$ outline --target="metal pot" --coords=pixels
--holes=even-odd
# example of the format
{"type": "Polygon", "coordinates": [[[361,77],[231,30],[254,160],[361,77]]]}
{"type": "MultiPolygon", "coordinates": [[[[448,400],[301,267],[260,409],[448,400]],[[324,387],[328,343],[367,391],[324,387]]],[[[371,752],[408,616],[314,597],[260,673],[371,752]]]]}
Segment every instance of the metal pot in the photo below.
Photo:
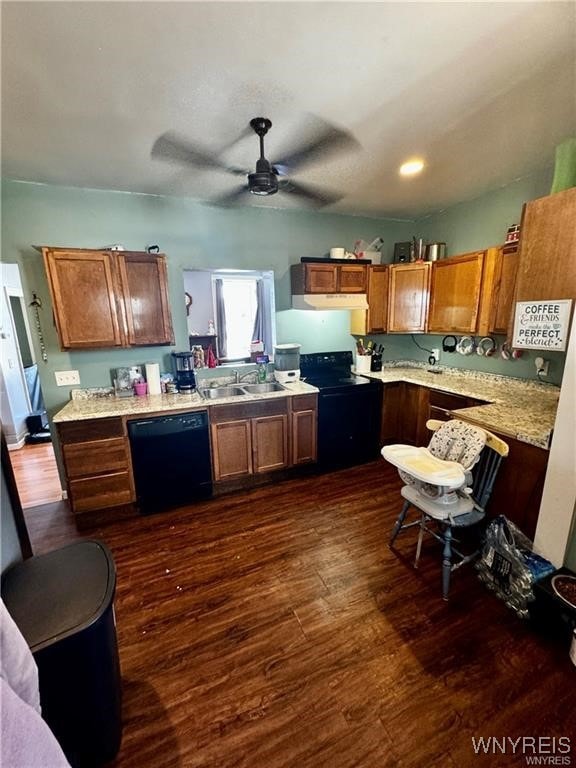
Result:
{"type": "Polygon", "coordinates": [[[442,242],[436,242],[434,243],[429,243],[425,245],[424,256],[425,261],[434,261],[445,258],[446,254],[446,243],[442,242]]]}

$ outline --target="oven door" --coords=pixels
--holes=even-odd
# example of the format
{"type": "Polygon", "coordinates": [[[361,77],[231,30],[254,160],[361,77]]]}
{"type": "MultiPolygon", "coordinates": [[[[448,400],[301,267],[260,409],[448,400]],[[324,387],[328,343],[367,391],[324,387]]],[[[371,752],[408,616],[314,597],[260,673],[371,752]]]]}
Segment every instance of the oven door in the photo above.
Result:
{"type": "Polygon", "coordinates": [[[382,402],[382,386],[375,382],[363,387],[352,386],[336,391],[320,391],[318,402],[318,465],[323,469],[331,469],[352,466],[374,460],[379,456],[379,442],[382,402]]]}

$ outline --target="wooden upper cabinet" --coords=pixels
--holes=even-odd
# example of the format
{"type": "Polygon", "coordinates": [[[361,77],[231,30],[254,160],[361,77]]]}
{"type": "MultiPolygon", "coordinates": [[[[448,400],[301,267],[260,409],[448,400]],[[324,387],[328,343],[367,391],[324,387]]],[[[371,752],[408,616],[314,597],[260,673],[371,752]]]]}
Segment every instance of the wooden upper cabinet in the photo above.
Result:
{"type": "Polygon", "coordinates": [[[388,328],[388,332],[396,332],[413,333],[426,331],[430,280],[430,262],[416,262],[407,264],[392,265],[389,269],[388,328]]]}
{"type": "Polygon", "coordinates": [[[351,310],[351,334],[364,335],[371,333],[385,333],[387,328],[389,268],[385,265],[368,266],[367,275],[367,292],[368,310],[351,310]]]}
{"type": "Polygon", "coordinates": [[[308,294],[365,293],[367,284],[367,265],[357,264],[338,264],[309,262],[292,265],[291,272],[292,294],[297,295],[308,294]]]}
{"type": "Polygon", "coordinates": [[[138,252],[117,252],[80,249],[42,248],[57,328],[62,348],[71,349],[120,347],[174,343],[168,296],[165,256],[138,252]]]}
{"type": "Polygon", "coordinates": [[[338,279],[338,292],[345,293],[365,293],[367,289],[367,265],[354,264],[348,265],[339,265],[337,269],[338,279]]]}
{"type": "Polygon", "coordinates": [[[164,256],[145,253],[124,252],[118,254],[118,259],[126,317],[128,344],[136,345],[174,344],[174,339],[170,311],[169,312],[166,266],[164,256]]]}
{"type": "Polygon", "coordinates": [[[304,293],[336,293],[338,284],[337,273],[337,265],[325,264],[318,264],[310,263],[301,265],[304,278],[304,293]]]}
{"type": "Polygon", "coordinates": [[[524,206],[519,247],[519,257],[515,301],[523,301],[576,298],[576,187],[561,192],[531,201],[524,206]]]}
{"type": "Polygon", "coordinates": [[[518,248],[517,244],[509,244],[496,249],[497,253],[494,278],[494,288],[491,299],[491,309],[488,327],[488,332],[496,334],[507,334],[513,306],[516,280],[519,258],[518,248]]]}
{"type": "Polygon", "coordinates": [[[41,248],[43,256],[53,303],[55,321],[63,349],[123,346],[125,340],[123,318],[118,297],[118,281],[113,252],[41,248]]]}
{"type": "Polygon", "coordinates": [[[429,333],[438,333],[449,332],[467,334],[476,332],[479,313],[485,251],[478,251],[434,262],[432,268],[432,273],[428,329],[429,333]]]}

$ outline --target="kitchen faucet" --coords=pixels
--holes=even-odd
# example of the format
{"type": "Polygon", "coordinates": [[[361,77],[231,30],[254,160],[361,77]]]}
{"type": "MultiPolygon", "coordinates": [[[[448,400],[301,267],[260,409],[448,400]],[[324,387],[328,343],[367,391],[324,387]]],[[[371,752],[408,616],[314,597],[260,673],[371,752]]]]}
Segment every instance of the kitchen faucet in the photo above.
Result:
{"type": "Polygon", "coordinates": [[[238,384],[245,378],[252,376],[256,379],[257,371],[253,370],[248,371],[242,374],[238,370],[234,369],[232,373],[233,373],[234,377],[234,384],[238,384]]]}

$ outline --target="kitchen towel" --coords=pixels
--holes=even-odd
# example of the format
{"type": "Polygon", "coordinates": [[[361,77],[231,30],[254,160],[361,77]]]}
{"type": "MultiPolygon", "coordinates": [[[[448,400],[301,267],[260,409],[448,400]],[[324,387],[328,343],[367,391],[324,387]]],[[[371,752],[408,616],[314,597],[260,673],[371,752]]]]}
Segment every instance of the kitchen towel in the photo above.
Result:
{"type": "Polygon", "coordinates": [[[158,363],[146,363],[145,367],[146,379],[148,386],[148,395],[156,395],[161,394],[160,371],[158,363]]]}

